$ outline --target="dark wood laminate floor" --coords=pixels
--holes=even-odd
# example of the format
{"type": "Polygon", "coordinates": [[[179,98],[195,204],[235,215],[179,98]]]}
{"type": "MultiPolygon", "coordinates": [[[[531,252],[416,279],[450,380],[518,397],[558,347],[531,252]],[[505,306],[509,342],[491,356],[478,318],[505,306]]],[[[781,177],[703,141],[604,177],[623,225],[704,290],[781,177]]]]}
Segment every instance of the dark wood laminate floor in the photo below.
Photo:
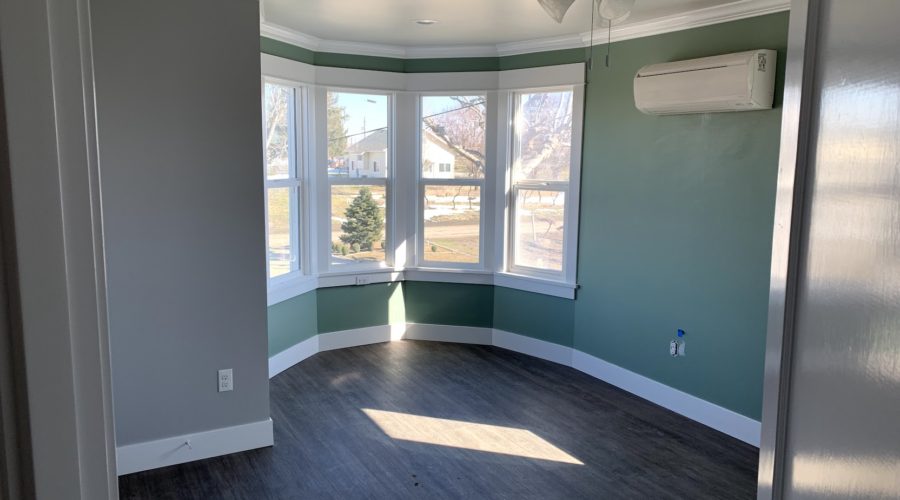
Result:
{"type": "Polygon", "coordinates": [[[121,497],[146,499],[457,498],[564,499],[639,498],[739,499],[755,497],[757,449],[572,369],[499,348],[429,342],[401,341],[320,353],[271,380],[271,401],[275,432],[275,447],[124,476],[119,479],[121,497]],[[362,409],[422,416],[527,430],[584,465],[390,438],[362,409]]]}

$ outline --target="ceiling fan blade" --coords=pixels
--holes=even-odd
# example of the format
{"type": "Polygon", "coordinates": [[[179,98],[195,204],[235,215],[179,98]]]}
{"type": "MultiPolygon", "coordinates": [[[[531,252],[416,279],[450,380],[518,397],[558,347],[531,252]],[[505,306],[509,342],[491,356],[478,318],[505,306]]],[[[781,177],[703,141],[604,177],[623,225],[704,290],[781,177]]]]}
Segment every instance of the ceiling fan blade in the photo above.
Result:
{"type": "Polygon", "coordinates": [[[549,15],[558,23],[562,23],[564,16],[575,0],[538,0],[538,2],[549,15]]]}

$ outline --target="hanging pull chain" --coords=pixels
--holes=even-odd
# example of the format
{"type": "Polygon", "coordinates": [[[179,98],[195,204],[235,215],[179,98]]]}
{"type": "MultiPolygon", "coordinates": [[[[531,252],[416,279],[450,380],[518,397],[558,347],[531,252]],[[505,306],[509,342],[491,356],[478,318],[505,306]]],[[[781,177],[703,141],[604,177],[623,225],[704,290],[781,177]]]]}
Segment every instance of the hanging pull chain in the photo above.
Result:
{"type": "Polygon", "coordinates": [[[610,55],[611,35],[611,31],[612,19],[608,20],[608,35],[607,52],[605,62],[606,67],[610,67],[610,55]]]}

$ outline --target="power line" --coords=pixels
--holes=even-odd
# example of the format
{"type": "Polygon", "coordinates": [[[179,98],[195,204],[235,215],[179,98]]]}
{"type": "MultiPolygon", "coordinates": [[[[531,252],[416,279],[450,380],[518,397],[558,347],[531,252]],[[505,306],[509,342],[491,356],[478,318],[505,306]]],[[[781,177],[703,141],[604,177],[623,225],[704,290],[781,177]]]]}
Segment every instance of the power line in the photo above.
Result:
{"type": "MultiPolygon", "coordinates": [[[[482,100],[481,101],[475,102],[468,105],[453,109],[428,115],[421,118],[423,120],[446,114],[447,114],[484,105],[486,101],[482,100]]],[[[327,141],[332,142],[349,138],[361,135],[368,135],[372,133],[387,129],[388,127],[385,126],[367,131],[350,134],[335,138],[331,138],[327,141]]]]}

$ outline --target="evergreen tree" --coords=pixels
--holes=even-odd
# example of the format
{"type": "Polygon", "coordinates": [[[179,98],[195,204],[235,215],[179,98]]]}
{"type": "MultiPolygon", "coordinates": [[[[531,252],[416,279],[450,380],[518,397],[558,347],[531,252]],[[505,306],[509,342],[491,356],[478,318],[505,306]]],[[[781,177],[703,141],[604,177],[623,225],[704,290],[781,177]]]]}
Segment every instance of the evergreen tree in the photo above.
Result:
{"type": "Polygon", "coordinates": [[[362,187],[356,196],[345,211],[346,221],[341,224],[341,230],[345,233],[340,236],[341,241],[348,245],[358,244],[360,248],[367,251],[372,249],[374,241],[381,239],[384,226],[383,212],[374,199],[369,187],[362,187]]]}

